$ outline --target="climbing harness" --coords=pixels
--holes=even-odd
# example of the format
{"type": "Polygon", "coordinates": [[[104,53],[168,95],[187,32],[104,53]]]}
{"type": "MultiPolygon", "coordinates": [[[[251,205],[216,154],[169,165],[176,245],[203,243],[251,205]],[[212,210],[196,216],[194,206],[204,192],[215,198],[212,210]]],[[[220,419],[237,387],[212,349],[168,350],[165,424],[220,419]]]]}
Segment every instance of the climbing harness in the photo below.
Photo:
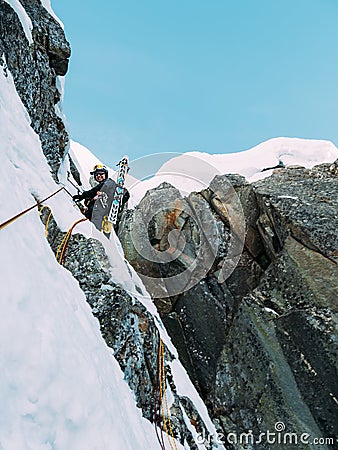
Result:
{"type": "Polygon", "coordinates": [[[0,230],[4,229],[7,226],[14,222],[21,217],[36,207],[40,206],[43,203],[50,198],[54,196],[60,192],[65,189],[64,186],[59,189],[44,199],[38,202],[32,206],[19,213],[1,224],[0,225],[0,230]]]}
{"type": "Polygon", "coordinates": [[[80,223],[89,220],[86,218],[82,218],[74,223],[64,236],[57,250],[56,254],[56,258],[60,265],[63,265],[65,260],[65,253],[74,228],[80,223]]]}
{"type": "MultiPolygon", "coordinates": [[[[167,437],[171,450],[177,450],[176,440],[174,435],[172,425],[168,403],[167,394],[165,369],[164,364],[165,348],[162,340],[159,337],[158,354],[158,370],[156,383],[155,406],[154,416],[155,422],[155,428],[156,426],[156,422],[157,406],[159,409],[159,411],[162,417],[164,430],[167,435],[167,437]],[[158,406],[157,403],[157,395],[158,397],[158,406]]],[[[156,433],[160,444],[162,449],[165,449],[165,447],[162,434],[162,443],[159,439],[157,430],[156,428],[156,433]]],[[[161,429],[161,435],[162,433],[162,427],[161,429]]]]}

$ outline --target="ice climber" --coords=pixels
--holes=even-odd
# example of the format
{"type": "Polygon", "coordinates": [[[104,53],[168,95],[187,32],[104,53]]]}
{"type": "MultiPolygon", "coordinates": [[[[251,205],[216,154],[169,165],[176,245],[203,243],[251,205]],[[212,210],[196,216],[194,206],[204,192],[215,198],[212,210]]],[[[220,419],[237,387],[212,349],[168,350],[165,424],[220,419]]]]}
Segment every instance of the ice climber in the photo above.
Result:
{"type": "MultiPolygon", "coordinates": [[[[94,223],[97,228],[101,229],[102,218],[111,204],[117,184],[112,179],[108,178],[108,171],[106,167],[102,165],[95,165],[92,172],[89,173],[94,177],[96,184],[92,189],[73,196],[73,201],[86,200],[87,209],[85,212],[85,216],[94,223]]],[[[121,211],[128,200],[130,195],[127,189],[123,187],[123,194],[121,202],[121,211]]]]}

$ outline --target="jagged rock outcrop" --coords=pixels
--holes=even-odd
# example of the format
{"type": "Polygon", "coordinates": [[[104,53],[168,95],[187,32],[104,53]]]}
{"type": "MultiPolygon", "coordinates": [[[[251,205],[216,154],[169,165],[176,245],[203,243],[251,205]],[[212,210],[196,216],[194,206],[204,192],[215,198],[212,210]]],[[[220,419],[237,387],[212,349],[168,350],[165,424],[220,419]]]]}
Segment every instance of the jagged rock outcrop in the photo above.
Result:
{"type": "Polygon", "coordinates": [[[32,22],[33,27],[32,34],[33,42],[30,44],[17,14],[7,2],[0,0],[0,61],[6,74],[8,69],[13,77],[17,91],[30,117],[33,130],[39,135],[43,151],[50,166],[55,180],[61,162],[64,157],[69,140],[62,118],[58,116],[55,107],[60,100],[61,94],[57,84],[57,76],[62,76],[66,74],[70,55],[70,46],[59,23],[48,13],[39,0],[21,0],[21,3],[32,22]]]}
{"type": "MultiPolygon", "coordinates": [[[[242,177],[233,175],[216,177],[205,191],[182,198],[175,188],[162,185],[148,193],[133,212],[125,214],[119,235],[127,258],[140,274],[157,274],[162,277],[163,294],[170,275],[179,273],[187,260],[198,253],[201,236],[206,231],[207,239],[216,239],[210,231],[212,225],[202,220],[207,212],[221,232],[222,239],[209,270],[191,289],[172,296],[169,289],[166,296],[154,299],[184,365],[209,406],[209,410],[222,433],[243,433],[250,430],[257,436],[266,430],[275,431],[276,422],[283,422],[286,432],[309,433],[312,438],[333,438],[337,434],[338,412],[337,358],[336,345],[338,334],[337,327],[338,269],[337,265],[338,245],[338,195],[337,163],[319,165],[310,170],[302,167],[279,168],[273,175],[251,185],[242,177]],[[236,215],[229,214],[229,181],[233,186],[241,202],[246,225],[243,251],[235,269],[224,281],[220,275],[229,247],[232,223],[236,232],[240,229],[236,215]],[[150,244],[159,251],[164,252],[174,244],[169,234],[173,231],[186,237],[186,246],[180,244],[178,257],[165,264],[147,260],[139,250],[150,244]],[[190,203],[198,199],[197,215],[200,219],[201,230],[191,218],[190,203]],[[136,219],[138,230],[143,230],[143,241],[135,243],[135,236],[141,237],[141,232],[131,233],[136,219]],[[166,207],[168,196],[175,207],[171,210],[166,207]],[[142,228],[142,217],[148,225],[142,228]],[[151,209],[157,211],[151,219],[151,209]]],[[[249,448],[272,448],[265,440],[249,448]]],[[[330,448],[325,444],[320,448],[330,448]]]]}
{"type": "Polygon", "coordinates": [[[218,284],[219,265],[227,252],[227,240],[222,237],[228,235],[225,225],[209,206],[203,195],[194,193],[184,200],[178,191],[166,182],[156,189],[149,191],[131,216],[127,214],[122,221],[120,227],[120,238],[124,245],[125,255],[140,275],[147,289],[153,296],[156,304],[168,329],[172,331],[171,336],[175,345],[180,351],[190,375],[200,390],[210,390],[218,355],[224,343],[227,313],[226,303],[218,301],[218,297],[229,296],[229,303],[233,302],[231,294],[226,287],[218,284]],[[176,257],[171,258],[171,247],[180,246],[181,240],[185,251],[176,257]],[[201,283],[193,283],[194,278],[203,279],[208,272],[209,276],[201,283]],[[175,231],[180,231],[179,240],[175,240],[175,231]],[[191,333],[185,333],[185,328],[189,328],[191,333]],[[207,325],[213,323],[212,331],[207,325]],[[148,233],[149,239],[145,239],[148,233]]]}
{"type": "Polygon", "coordinates": [[[338,338],[337,327],[338,269],[337,265],[338,179],[328,163],[309,170],[298,167],[278,170],[270,177],[254,184],[254,189],[260,211],[258,224],[266,250],[272,261],[256,288],[242,300],[240,307],[230,326],[226,344],[219,358],[215,386],[214,405],[228,414],[220,413],[221,421],[231,418],[238,428],[273,430],[276,421],[282,421],[288,430],[300,434],[306,432],[315,437],[336,437],[338,420],[337,399],[338,388],[336,343],[338,338]]]}

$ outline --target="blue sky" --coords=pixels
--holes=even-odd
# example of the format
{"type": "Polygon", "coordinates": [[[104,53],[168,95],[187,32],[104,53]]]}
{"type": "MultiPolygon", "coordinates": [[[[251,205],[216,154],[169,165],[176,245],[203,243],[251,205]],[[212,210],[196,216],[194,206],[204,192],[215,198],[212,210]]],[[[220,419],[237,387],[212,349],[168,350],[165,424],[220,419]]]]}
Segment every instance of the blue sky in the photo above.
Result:
{"type": "Polygon", "coordinates": [[[181,152],[195,150],[213,153],[225,153],[247,149],[269,138],[281,136],[326,139],[338,144],[338,0],[119,0],[102,0],[98,3],[75,0],[52,0],[53,9],[65,24],[65,31],[72,48],[72,55],[66,81],[66,92],[64,106],[72,138],[87,146],[109,165],[126,152],[132,159],[156,152],[181,152]]]}

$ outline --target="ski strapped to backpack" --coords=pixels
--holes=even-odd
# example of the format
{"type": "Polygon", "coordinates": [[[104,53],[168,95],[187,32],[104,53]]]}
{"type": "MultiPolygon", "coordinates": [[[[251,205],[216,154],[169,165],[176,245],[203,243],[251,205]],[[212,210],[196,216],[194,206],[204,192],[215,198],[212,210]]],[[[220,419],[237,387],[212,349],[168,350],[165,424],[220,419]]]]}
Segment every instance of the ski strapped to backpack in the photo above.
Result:
{"type": "Polygon", "coordinates": [[[110,211],[108,215],[103,217],[102,224],[102,231],[107,234],[111,233],[113,226],[116,226],[121,203],[123,197],[124,189],[124,185],[126,176],[129,170],[128,160],[128,156],[124,156],[117,165],[119,168],[117,178],[117,186],[116,186],[110,211]]]}

